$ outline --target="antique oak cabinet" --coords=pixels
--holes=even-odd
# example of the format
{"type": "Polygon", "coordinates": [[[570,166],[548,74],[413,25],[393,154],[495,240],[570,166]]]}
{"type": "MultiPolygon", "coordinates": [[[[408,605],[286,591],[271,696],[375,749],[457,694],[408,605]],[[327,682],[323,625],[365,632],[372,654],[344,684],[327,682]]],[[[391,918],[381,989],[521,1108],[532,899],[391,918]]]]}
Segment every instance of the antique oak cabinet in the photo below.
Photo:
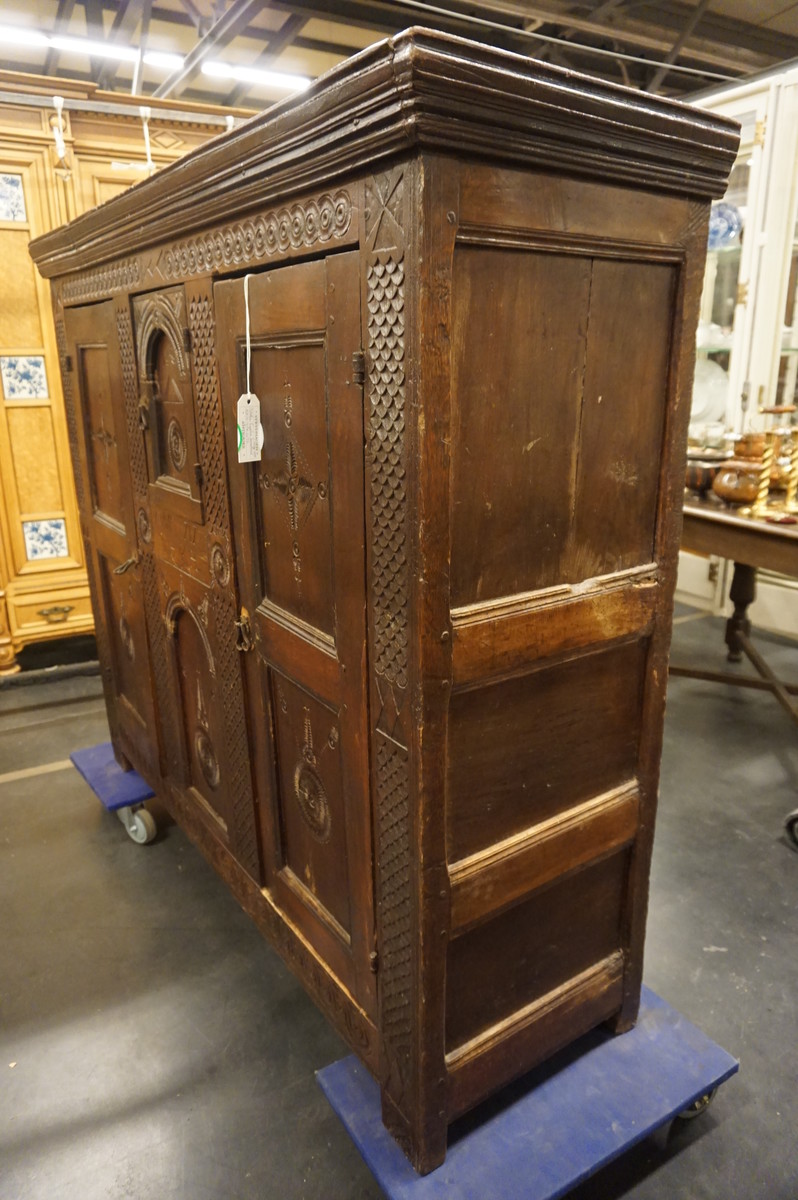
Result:
{"type": "Polygon", "coordinates": [[[53,291],[69,426],[114,749],[150,782],[381,1085],[384,1121],[422,1172],[443,1161],[448,1121],[599,1022],[628,1029],[638,1006],[694,344],[710,198],[722,193],[738,139],[732,122],[470,43],[417,29],[372,47],[318,81],[303,97],[281,104],[32,246],[53,291]],[[236,401],[247,390],[245,278],[250,322],[252,391],[259,397],[265,440],[260,462],[238,464],[236,401]]]}

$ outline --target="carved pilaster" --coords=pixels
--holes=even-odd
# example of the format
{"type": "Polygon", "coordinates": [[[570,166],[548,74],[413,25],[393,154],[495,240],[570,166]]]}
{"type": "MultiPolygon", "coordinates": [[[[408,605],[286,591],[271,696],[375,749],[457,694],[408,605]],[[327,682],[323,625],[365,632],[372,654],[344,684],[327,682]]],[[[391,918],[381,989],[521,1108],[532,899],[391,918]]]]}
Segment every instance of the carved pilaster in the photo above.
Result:
{"type": "Polygon", "coordinates": [[[209,530],[209,559],[213,581],[211,603],[229,776],[228,831],[236,858],[255,879],[259,877],[259,858],[241,671],[241,655],[237,647],[237,607],[231,576],[230,529],[224,458],[224,434],[215,349],[215,324],[212,300],[209,294],[198,293],[190,296],[188,308],[197,419],[198,448],[204,476],[203,492],[206,524],[209,530]]]}
{"type": "Polygon", "coordinates": [[[412,1025],[412,937],[411,828],[408,741],[408,628],[409,584],[405,420],[405,195],[403,168],[370,178],[365,191],[368,439],[370,602],[372,723],[377,851],[377,908],[380,944],[380,1025],[383,1060],[381,1066],[383,1090],[400,1111],[407,1111],[411,1081],[412,1025]]]}

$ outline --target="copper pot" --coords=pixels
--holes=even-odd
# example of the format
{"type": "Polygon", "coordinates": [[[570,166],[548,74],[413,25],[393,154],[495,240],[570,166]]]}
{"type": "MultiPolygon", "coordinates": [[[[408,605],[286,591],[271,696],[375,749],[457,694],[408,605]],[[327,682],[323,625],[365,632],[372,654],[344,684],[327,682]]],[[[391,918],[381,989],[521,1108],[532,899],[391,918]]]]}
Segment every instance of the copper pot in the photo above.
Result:
{"type": "Polygon", "coordinates": [[[715,494],[731,504],[750,504],[756,500],[762,463],[751,459],[731,459],[721,465],[713,482],[712,487],[715,494]]]}
{"type": "Polygon", "coordinates": [[[764,432],[747,432],[734,441],[734,452],[737,459],[762,459],[766,440],[764,432]]]}

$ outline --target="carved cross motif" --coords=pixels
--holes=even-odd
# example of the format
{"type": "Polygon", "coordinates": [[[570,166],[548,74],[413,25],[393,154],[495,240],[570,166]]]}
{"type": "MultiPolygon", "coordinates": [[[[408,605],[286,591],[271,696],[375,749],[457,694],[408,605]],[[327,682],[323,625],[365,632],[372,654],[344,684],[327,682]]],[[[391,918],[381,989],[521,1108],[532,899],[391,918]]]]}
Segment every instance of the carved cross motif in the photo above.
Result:
{"type": "Polygon", "coordinates": [[[98,430],[93,430],[91,434],[91,439],[98,442],[102,445],[103,449],[106,466],[108,465],[111,447],[116,448],[116,440],[112,433],[104,427],[104,417],[101,413],[100,422],[100,426],[98,430]]]}
{"type": "Polygon", "coordinates": [[[274,480],[274,487],[283,495],[287,504],[291,529],[297,533],[305,523],[314,505],[320,488],[302,473],[303,462],[301,452],[293,440],[289,440],[286,446],[285,468],[274,480]]]}
{"type": "Polygon", "coordinates": [[[373,250],[398,248],[404,245],[404,236],[401,225],[403,194],[403,173],[398,172],[374,176],[366,185],[366,205],[365,220],[367,234],[373,250]]]}

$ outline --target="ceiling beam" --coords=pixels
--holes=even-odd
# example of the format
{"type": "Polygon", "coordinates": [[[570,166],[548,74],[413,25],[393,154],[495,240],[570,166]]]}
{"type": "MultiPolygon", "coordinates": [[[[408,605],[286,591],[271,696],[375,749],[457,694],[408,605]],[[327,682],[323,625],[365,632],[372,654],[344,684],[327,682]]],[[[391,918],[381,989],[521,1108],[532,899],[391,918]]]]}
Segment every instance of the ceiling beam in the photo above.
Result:
{"type": "MultiPolygon", "coordinates": [[[[106,44],[111,45],[121,40],[125,35],[129,41],[138,26],[144,0],[121,0],[106,39],[106,44]]],[[[98,87],[105,88],[112,84],[120,65],[118,60],[105,60],[97,76],[98,87]]]]}
{"type": "Polygon", "coordinates": [[[179,0],[180,4],[188,15],[190,22],[195,28],[199,29],[204,20],[203,15],[192,0],[179,0]]]}
{"type": "MultiPolygon", "coordinates": [[[[53,31],[51,35],[63,35],[66,31],[75,6],[75,0],[59,0],[53,31]]],[[[59,58],[59,51],[52,47],[47,53],[41,73],[48,76],[55,73],[59,58]]]]}
{"type": "Polygon", "coordinates": [[[164,81],[153,93],[154,97],[178,96],[200,69],[203,61],[214,52],[221,49],[245,29],[249,20],[263,8],[263,0],[235,0],[230,7],[200,40],[184,59],[183,65],[164,81]]]}
{"type": "MultiPolygon", "coordinates": [[[[104,29],[104,12],[102,0],[83,0],[87,38],[102,42],[105,38],[104,29]]],[[[89,57],[91,80],[96,79],[104,63],[103,59],[89,57]]]]}
{"type": "MultiPolygon", "coordinates": [[[[265,69],[275,61],[282,51],[293,43],[297,35],[306,23],[306,19],[303,15],[293,14],[286,18],[279,30],[271,36],[265,49],[250,66],[255,69],[265,69]]],[[[241,83],[232,89],[225,98],[223,102],[226,106],[235,107],[241,104],[242,100],[248,95],[253,86],[248,83],[241,83]]]]}
{"type": "Polygon", "coordinates": [[[700,0],[693,13],[687,21],[681,33],[666,56],[663,64],[653,75],[646,88],[650,92],[656,92],[659,88],[669,72],[668,65],[674,62],[707,10],[710,0],[700,0]]]}
{"type": "MultiPolygon", "coordinates": [[[[581,17],[568,10],[568,5],[554,1],[528,4],[525,0],[480,0],[479,9],[508,18],[537,18],[554,27],[611,39],[625,45],[664,54],[671,49],[673,42],[694,10],[687,5],[680,5],[680,11],[687,15],[673,28],[664,26],[660,9],[652,6],[646,20],[638,19],[642,10],[636,6],[634,21],[623,13],[619,15],[602,5],[591,16],[581,17]],[[610,19],[596,18],[599,13],[610,19]]],[[[727,42],[720,44],[709,33],[708,28],[702,39],[693,39],[689,49],[689,61],[711,67],[742,72],[758,70],[770,64],[768,57],[739,43],[732,45],[727,42]]]]}

